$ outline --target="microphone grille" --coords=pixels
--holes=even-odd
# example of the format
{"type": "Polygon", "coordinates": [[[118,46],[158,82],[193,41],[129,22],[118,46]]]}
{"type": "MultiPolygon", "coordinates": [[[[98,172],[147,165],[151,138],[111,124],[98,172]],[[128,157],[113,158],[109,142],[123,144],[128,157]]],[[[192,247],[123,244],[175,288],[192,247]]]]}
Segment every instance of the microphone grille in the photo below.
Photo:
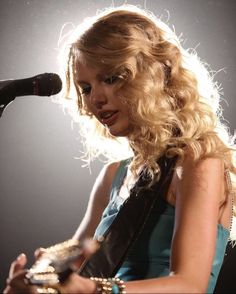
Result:
{"type": "Polygon", "coordinates": [[[35,76],[33,83],[34,85],[34,94],[40,96],[49,96],[54,95],[60,92],[62,88],[62,83],[61,79],[58,74],[52,73],[45,73],[43,74],[42,74],[35,76]]]}

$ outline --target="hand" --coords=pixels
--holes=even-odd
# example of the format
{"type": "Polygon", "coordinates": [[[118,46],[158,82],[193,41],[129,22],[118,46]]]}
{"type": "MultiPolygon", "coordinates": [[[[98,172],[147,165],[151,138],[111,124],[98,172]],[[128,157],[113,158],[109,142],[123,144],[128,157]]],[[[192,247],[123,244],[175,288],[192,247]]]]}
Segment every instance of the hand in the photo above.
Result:
{"type": "Polygon", "coordinates": [[[7,280],[7,285],[3,293],[6,294],[15,294],[20,293],[29,294],[33,294],[37,293],[36,288],[37,287],[31,286],[29,285],[25,277],[27,270],[26,272],[25,266],[27,262],[27,258],[26,258],[25,254],[20,254],[15,261],[11,264],[9,272],[9,276],[7,280]]]}
{"type": "MultiPolygon", "coordinates": [[[[82,277],[75,273],[71,273],[65,282],[57,284],[55,287],[59,292],[60,293],[64,294],[65,293],[75,294],[80,293],[96,293],[96,283],[93,281],[87,278],[82,277]]],[[[88,239],[83,242],[83,249],[80,257],[75,261],[71,264],[71,268],[74,272],[75,271],[79,269],[84,260],[90,257],[97,251],[99,246],[98,245],[97,241],[96,241],[92,239],[88,239]]]]}
{"type": "MultiPolygon", "coordinates": [[[[4,291],[4,294],[23,294],[34,294],[39,292],[37,291],[38,287],[30,285],[28,280],[26,278],[27,270],[26,272],[25,266],[27,262],[27,257],[22,253],[11,265],[7,282],[7,286],[4,291]]],[[[85,278],[81,277],[73,272],[64,283],[60,283],[52,287],[63,293],[94,293],[96,288],[95,282],[85,278]]],[[[81,255],[78,259],[71,264],[71,270],[75,271],[80,267],[84,259],[88,258],[95,253],[98,248],[98,244],[95,240],[90,239],[85,241],[83,247],[81,255]]],[[[44,248],[40,248],[35,251],[35,256],[36,260],[40,258],[46,250],[44,248]]]]}

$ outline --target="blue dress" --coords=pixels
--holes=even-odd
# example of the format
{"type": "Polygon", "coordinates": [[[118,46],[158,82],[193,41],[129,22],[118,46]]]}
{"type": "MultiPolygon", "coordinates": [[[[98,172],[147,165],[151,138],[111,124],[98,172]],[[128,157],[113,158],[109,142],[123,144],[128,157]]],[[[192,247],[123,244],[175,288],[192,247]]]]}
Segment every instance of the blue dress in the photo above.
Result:
{"type": "MultiPolygon", "coordinates": [[[[118,271],[116,276],[125,281],[148,279],[158,277],[168,276],[170,272],[170,266],[171,244],[173,234],[175,215],[175,207],[171,205],[160,196],[157,201],[146,224],[144,229],[138,239],[133,245],[129,251],[128,255],[118,271]]],[[[123,160],[118,169],[113,182],[112,187],[109,204],[104,211],[101,221],[96,230],[95,234],[95,238],[102,236],[107,229],[112,223],[124,201],[118,194],[127,171],[127,166],[130,160],[123,160]]],[[[230,232],[218,223],[217,232],[217,237],[216,250],[211,273],[208,285],[207,293],[213,293],[217,279],[223,260],[230,232]]]]}

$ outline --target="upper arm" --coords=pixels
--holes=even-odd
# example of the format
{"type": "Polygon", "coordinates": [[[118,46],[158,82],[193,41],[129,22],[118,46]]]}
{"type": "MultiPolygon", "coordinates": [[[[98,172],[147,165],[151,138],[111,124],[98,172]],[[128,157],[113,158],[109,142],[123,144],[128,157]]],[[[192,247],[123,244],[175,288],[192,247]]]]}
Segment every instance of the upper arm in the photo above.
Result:
{"type": "Polygon", "coordinates": [[[172,246],[171,269],[174,273],[187,278],[193,283],[200,285],[200,289],[207,287],[215,251],[217,228],[219,213],[219,204],[222,198],[222,193],[224,193],[224,169],[222,161],[218,159],[210,158],[205,159],[199,162],[195,165],[189,157],[183,164],[183,172],[182,177],[177,180],[176,189],[176,210],[174,234],[172,246]]]}
{"type": "Polygon", "coordinates": [[[91,192],[87,208],[84,217],[75,234],[73,238],[82,239],[90,237],[93,237],[96,228],[100,221],[103,212],[108,203],[111,189],[112,182],[120,162],[115,162],[110,164],[105,165],[99,174],[95,182],[91,192]]]}

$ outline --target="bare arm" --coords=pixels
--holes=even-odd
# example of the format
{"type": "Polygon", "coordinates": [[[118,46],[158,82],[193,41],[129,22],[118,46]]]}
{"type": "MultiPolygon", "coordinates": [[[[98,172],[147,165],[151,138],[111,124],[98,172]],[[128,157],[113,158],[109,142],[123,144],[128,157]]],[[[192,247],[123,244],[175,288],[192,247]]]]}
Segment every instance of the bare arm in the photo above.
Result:
{"type": "Polygon", "coordinates": [[[81,240],[85,238],[93,237],[96,228],[100,221],[103,212],[108,203],[112,182],[120,162],[116,162],[105,166],[101,171],[96,180],[90,195],[90,197],[85,215],[81,223],[78,228],[73,237],[74,238],[81,240]]]}

